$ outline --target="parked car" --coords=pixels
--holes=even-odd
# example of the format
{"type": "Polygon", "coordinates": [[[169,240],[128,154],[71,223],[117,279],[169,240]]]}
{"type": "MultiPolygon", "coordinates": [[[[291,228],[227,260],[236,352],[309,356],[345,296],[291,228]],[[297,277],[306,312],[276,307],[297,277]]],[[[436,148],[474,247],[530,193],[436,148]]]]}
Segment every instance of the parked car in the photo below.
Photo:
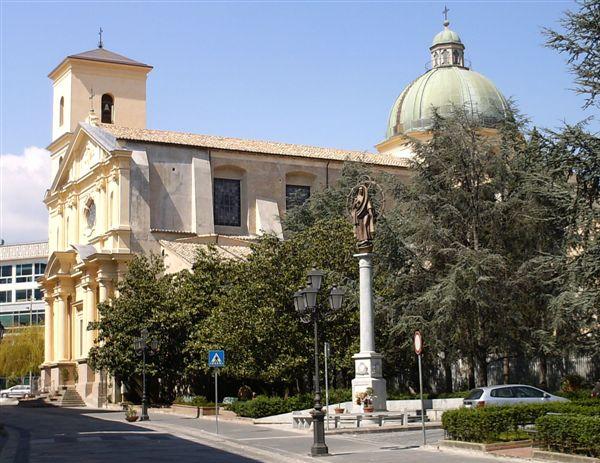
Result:
{"type": "Polygon", "coordinates": [[[502,385],[482,387],[471,390],[469,394],[463,401],[464,407],[479,407],[493,405],[536,404],[550,402],[568,402],[568,399],[550,394],[540,389],[528,385],[517,384],[513,385],[502,385]]]}
{"type": "Polygon", "coordinates": [[[0,397],[5,398],[9,397],[14,398],[20,398],[27,397],[32,395],[31,391],[31,387],[28,385],[17,385],[10,388],[6,389],[0,391],[0,397]]]}

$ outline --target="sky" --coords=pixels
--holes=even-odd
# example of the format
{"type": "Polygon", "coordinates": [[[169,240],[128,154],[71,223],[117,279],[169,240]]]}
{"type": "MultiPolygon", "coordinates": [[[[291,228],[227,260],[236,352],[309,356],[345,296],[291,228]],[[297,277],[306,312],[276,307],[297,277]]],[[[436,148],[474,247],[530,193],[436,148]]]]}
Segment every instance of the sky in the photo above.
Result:
{"type": "Polygon", "coordinates": [[[590,115],[581,109],[584,98],[571,91],[574,85],[563,56],[543,46],[542,27],[560,28],[558,22],[565,10],[578,8],[573,1],[421,2],[107,2],[10,2],[0,0],[0,118],[0,236],[8,242],[46,239],[44,192],[50,183],[47,153],[43,150],[51,140],[51,83],[47,75],[65,56],[97,48],[98,28],[103,27],[104,48],[154,66],[148,80],[147,108],[149,128],[373,151],[373,146],[384,139],[389,109],[403,88],[425,71],[432,37],[442,29],[444,4],[449,7],[450,28],[460,34],[473,69],[491,79],[506,97],[513,98],[535,126],[557,128],[563,121],[577,122],[590,115]]]}

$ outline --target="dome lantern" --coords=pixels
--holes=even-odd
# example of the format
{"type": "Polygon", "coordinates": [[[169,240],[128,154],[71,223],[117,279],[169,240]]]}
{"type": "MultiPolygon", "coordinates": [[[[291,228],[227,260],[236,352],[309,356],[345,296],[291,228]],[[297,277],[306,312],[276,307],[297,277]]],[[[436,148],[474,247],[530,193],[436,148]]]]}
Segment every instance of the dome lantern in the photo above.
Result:
{"type": "Polygon", "coordinates": [[[431,57],[431,65],[433,68],[443,66],[457,66],[464,67],[464,46],[458,34],[449,28],[450,23],[447,14],[449,10],[446,6],[443,12],[445,17],[444,25],[444,29],[435,36],[430,47],[431,57]]]}

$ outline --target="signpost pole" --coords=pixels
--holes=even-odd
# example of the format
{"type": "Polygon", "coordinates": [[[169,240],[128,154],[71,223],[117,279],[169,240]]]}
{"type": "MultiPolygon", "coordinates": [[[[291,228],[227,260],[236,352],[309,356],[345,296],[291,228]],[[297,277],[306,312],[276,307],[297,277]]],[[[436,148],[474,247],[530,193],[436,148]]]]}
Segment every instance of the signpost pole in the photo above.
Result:
{"type": "Polygon", "coordinates": [[[224,350],[209,350],[208,357],[208,366],[214,368],[215,400],[215,412],[216,434],[219,434],[219,428],[218,417],[219,413],[218,398],[218,368],[225,366],[225,354],[224,350]]]}
{"type": "Polygon", "coordinates": [[[415,352],[418,357],[419,381],[420,394],[421,408],[421,417],[423,437],[423,445],[426,445],[425,413],[425,408],[423,398],[423,390],[422,369],[422,365],[421,358],[423,347],[423,341],[422,334],[417,330],[414,335],[414,346],[415,352]]]}
{"type": "Polygon", "coordinates": [[[325,390],[326,408],[325,406],[326,414],[326,426],[329,431],[329,401],[328,378],[328,360],[330,353],[330,346],[329,342],[324,342],[324,357],[325,379],[325,390]]]}
{"type": "Polygon", "coordinates": [[[422,433],[423,431],[423,445],[426,445],[426,440],[425,417],[425,410],[423,398],[423,389],[422,372],[421,359],[421,355],[419,352],[418,356],[419,378],[420,391],[421,409],[422,433]]]}
{"type": "Polygon", "coordinates": [[[216,430],[216,434],[219,434],[219,428],[218,417],[219,413],[218,400],[218,368],[214,368],[215,389],[215,410],[216,430]]]}

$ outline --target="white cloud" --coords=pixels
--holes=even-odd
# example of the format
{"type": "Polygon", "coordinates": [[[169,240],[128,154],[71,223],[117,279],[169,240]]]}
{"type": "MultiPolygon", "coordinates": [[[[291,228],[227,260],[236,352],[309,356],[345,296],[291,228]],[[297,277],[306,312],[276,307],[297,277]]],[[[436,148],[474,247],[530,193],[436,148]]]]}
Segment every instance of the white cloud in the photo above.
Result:
{"type": "Polygon", "coordinates": [[[48,151],[42,148],[32,146],[25,148],[23,155],[2,154],[0,160],[0,237],[4,239],[7,244],[22,242],[48,240],[48,221],[47,210],[43,202],[46,189],[49,188],[51,179],[50,156],[48,151]]]}

